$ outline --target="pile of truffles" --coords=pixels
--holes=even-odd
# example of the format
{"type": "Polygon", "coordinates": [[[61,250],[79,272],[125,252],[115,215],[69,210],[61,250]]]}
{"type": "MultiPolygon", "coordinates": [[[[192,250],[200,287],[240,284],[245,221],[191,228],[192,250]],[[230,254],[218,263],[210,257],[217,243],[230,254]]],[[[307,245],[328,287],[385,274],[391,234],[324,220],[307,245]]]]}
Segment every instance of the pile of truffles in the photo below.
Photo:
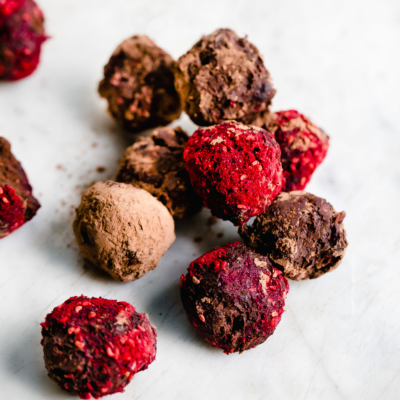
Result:
{"type": "MultiPolygon", "coordinates": [[[[175,239],[175,220],[190,218],[206,206],[216,218],[232,221],[245,243],[234,242],[210,251],[192,262],[181,278],[180,290],[183,306],[194,329],[210,344],[228,354],[248,350],[262,343],[273,334],[281,319],[289,289],[288,278],[294,280],[314,279],[338,267],[346,252],[347,242],[343,222],[346,213],[337,211],[325,200],[304,191],[314,172],[324,159],[329,147],[329,135],[296,110],[271,112],[271,102],[276,93],[260,52],[253,44],[230,29],[221,29],[203,37],[185,54],[176,61],[146,36],[136,35],[124,41],[118,46],[104,69],[104,78],[99,85],[99,94],[107,100],[109,113],[126,130],[135,133],[154,128],[153,133],[139,137],[122,155],[115,181],[97,182],[84,193],[73,223],[73,230],[83,258],[121,282],[133,281],[154,270],[175,239]],[[181,128],[165,127],[180,117],[182,109],[199,127],[190,138],[181,128]],[[245,225],[254,216],[253,224],[245,225]]],[[[45,366],[51,379],[67,392],[85,399],[121,392],[137,372],[144,370],[155,360],[157,332],[145,314],[140,314],[128,303],[82,296],[71,298],[54,309],[41,324],[45,366]]],[[[0,0],[0,79],[20,79],[32,73],[38,64],[41,45],[46,38],[41,11],[32,0],[0,0]]],[[[8,141],[0,137],[0,238],[7,236],[34,217],[40,205],[35,198],[23,168],[13,155],[8,141]]]]}

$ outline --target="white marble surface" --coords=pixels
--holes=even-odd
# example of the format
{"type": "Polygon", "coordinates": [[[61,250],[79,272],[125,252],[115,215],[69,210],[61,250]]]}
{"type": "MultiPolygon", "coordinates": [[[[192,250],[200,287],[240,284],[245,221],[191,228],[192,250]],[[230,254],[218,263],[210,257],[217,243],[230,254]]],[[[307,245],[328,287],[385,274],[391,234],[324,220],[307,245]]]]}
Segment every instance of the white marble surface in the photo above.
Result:
{"type": "MultiPolygon", "coordinates": [[[[400,398],[400,207],[400,117],[399,91],[400,87],[400,2],[396,0],[282,0],[278,1],[222,0],[183,1],[173,0],[38,0],[47,18],[47,29],[52,38],[45,44],[40,68],[33,76],[20,82],[0,84],[0,134],[12,142],[14,151],[26,169],[43,207],[36,218],[0,243],[0,399],[5,400],[70,399],[47,378],[42,359],[39,324],[54,307],[72,295],[102,296],[131,302],[141,311],[148,313],[159,332],[157,360],[148,370],[137,375],[124,393],[111,398],[158,400],[310,399],[395,400],[400,398]],[[114,177],[118,158],[130,140],[122,137],[105,111],[105,104],[95,92],[103,67],[117,43],[135,33],[147,33],[175,57],[184,53],[204,33],[209,33],[219,27],[231,27],[250,38],[262,51],[278,92],[273,109],[297,108],[310,116],[331,135],[331,147],[327,159],[314,176],[308,190],[329,200],[336,208],[347,212],[345,223],[350,244],[345,260],[338,270],[315,281],[292,283],[284,316],[274,335],[264,344],[243,354],[228,356],[204,343],[187,322],[179,298],[179,278],[191,260],[215,246],[238,239],[235,229],[228,223],[219,223],[211,229],[206,227],[207,211],[187,224],[178,224],[176,241],[157,269],[136,282],[120,284],[97,272],[85,269],[74,242],[71,226],[74,207],[78,206],[81,192],[94,181],[114,177]],[[194,236],[204,236],[202,243],[193,243],[194,236]],[[96,171],[98,166],[106,167],[104,174],[96,171]]],[[[195,126],[183,116],[180,123],[192,133],[195,126]]]]}

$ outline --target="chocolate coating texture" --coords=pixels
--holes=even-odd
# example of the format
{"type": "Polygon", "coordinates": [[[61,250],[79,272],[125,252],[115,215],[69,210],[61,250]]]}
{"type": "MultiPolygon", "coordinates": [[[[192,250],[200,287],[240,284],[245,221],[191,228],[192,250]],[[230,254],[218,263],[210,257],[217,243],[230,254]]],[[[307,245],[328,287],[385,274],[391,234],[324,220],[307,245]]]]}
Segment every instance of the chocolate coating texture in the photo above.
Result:
{"type": "Polygon", "coordinates": [[[108,100],[109,112],[126,130],[134,133],[162,125],[166,125],[178,118],[181,113],[180,99],[174,86],[174,75],[172,70],[174,63],[173,59],[146,36],[137,35],[122,42],[117,48],[104,69],[104,79],[100,82],[99,89],[100,95],[108,100]]]}
{"type": "Polygon", "coordinates": [[[257,48],[245,38],[239,38],[235,32],[229,29],[220,29],[202,38],[186,54],[179,58],[175,71],[175,85],[181,97],[182,108],[196,124],[203,126],[217,124],[227,120],[235,120],[247,123],[253,120],[258,113],[267,110],[275,93],[269,73],[257,48]]]}
{"type": "Polygon", "coordinates": [[[0,136],[0,229],[0,238],[6,236],[13,231],[34,217],[40,207],[38,200],[32,195],[32,189],[27,176],[20,162],[14,156],[12,152],[10,143],[5,139],[0,136]]]}
{"type": "Polygon", "coordinates": [[[139,278],[157,266],[162,256],[175,240],[174,221],[167,208],[146,191],[128,184],[109,181],[96,183],[84,193],[81,203],[76,212],[76,216],[73,226],[76,239],[83,257],[94,265],[106,271],[117,281],[131,281],[139,278]]]}
{"type": "Polygon", "coordinates": [[[150,137],[142,137],[133,145],[128,148],[121,159],[116,181],[128,183],[146,190],[164,204],[168,209],[173,217],[179,219],[190,217],[202,208],[202,201],[192,187],[183,159],[183,152],[188,139],[187,135],[182,129],[160,128],[153,132],[150,137]]]}
{"type": "Polygon", "coordinates": [[[289,287],[287,279],[281,275],[280,271],[272,266],[267,257],[259,255],[241,243],[232,243],[223,247],[218,248],[202,256],[190,264],[187,275],[181,277],[181,298],[189,320],[199,334],[209,343],[213,346],[222,349],[225,353],[242,352],[263,343],[273,333],[281,319],[289,287]]]}
{"type": "Polygon", "coordinates": [[[329,202],[323,199],[303,191],[294,191],[289,193],[281,193],[265,212],[257,217],[252,226],[244,226],[240,228],[239,232],[247,245],[253,248],[258,252],[269,257],[274,266],[280,269],[286,277],[294,280],[313,279],[337,268],[343,259],[347,246],[346,233],[343,226],[344,212],[337,213],[329,202]]]}
{"type": "Polygon", "coordinates": [[[42,342],[45,365],[48,372],[48,376],[69,394],[76,395],[83,399],[99,398],[106,395],[121,392],[137,372],[147,369],[149,364],[155,360],[156,352],[156,330],[149,320],[146,314],[137,313],[132,305],[125,302],[81,296],[70,298],[47,315],[42,327],[42,342]]]}

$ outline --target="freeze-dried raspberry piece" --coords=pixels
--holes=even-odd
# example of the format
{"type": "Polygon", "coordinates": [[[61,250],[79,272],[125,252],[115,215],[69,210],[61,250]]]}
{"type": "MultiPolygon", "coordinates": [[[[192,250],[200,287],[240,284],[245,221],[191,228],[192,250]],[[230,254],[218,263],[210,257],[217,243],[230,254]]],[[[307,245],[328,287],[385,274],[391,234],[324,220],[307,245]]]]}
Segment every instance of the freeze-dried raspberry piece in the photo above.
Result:
{"type": "Polygon", "coordinates": [[[10,186],[6,185],[4,187],[0,186],[0,238],[7,236],[25,223],[24,215],[24,206],[20,198],[10,186]]]}
{"type": "Polygon", "coordinates": [[[253,122],[253,124],[263,127],[273,133],[281,149],[281,153],[284,179],[283,191],[288,191],[301,190],[305,188],[315,170],[323,161],[327,153],[329,146],[329,136],[306,117],[295,110],[290,110],[273,113],[267,113],[253,122]]]}
{"type": "Polygon", "coordinates": [[[100,298],[81,297],[72,297],[48,314],[42,326],[42,341],[45,365],[49,376],[54,381],[64,390],[83,399],[99,398],[105,395],[122,392],[136,373],[146,369],[155,360],[156,352],[156,330],[149,320],[146,314],[140,314],[136,312],[134,307],[128,303],[100,298]]]}
{"type": "Polygon", "coordinates": [[[233,121],[206,128],[199,128],[189,139],[184,152],[184,159],[193,187],[204,203],[216,217],[232,221],[236,225],[243,225],[250,217],[261,214],[281,191],[282,181],[282,167],[280,157],[280,149],[272,134],[265,130],[253,126],[249,126],[233,121]]]}
{"type": "Polygon", "coordinates": [[[275,330],[281,319],[289,287],[287,279],[281,275],[281,272],[272,266],[267,257],[259,255],[241,243],[236,242],[216,249],[202,256],[190,264],[186,276],[182,275],[181,280],[181,298],[189,320],[199,334],[211,345],[222,349],[225,353],[242,352],[263,343],[275,330]]]}
{"type": "Polygon", "coordinates": [[[11,80],[17,80],[25,77],[34,72],[39,62],[42,43],[47,39],[43,26],[44,20],[42,12],[33,0],[0,0],[0,79],[11,80]]]}

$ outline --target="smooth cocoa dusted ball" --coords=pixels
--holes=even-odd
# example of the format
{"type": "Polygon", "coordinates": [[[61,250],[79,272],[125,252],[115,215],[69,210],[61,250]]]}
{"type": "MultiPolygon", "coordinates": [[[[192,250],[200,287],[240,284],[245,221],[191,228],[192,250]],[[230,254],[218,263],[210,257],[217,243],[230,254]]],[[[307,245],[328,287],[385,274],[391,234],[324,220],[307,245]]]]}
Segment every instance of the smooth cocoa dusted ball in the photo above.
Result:
{"type": "Polygon", "coordinates": [[[104,79],[100,82],[99,89],[100,95],[107,99],[111,115],[128,131],[137,132],[147,129],[168,124],[178,118],[181,112],[180,100],[174,86],[174,76],[172,70],[174,62],[172,58],[149,38],[143,35],[137,35],[121,43],[117,48],[104,69],[104,79]]]}
{"type": "Polygon", "coordinates": [[[158,265],[160,259],[175,240],[174,221],[167,208],[146,191],[128,184],[106,181],[96,183],[84,193],[81,203],[76,212],[76,217],[73,225],[75,236],[83,257],[96,266],[106,271],[117,281],[131,281],[141,277],[158,265]]]}
{"type": "Polygon", "coordinates": [[[133,145],[126,150],[121,160],[116,180],[120,182],[128,183],[146,190],[164,204],[174,218],[181,219],[189,217],[202,209],[202,201],[193,189],[183,159],[183,152],[188,139],[187,134],[180,128],[173,129],[169,128],[159,128],[153,132],[150,137],[142,137],[133,145]]]}
{"type": "Polygon", "coordinates": [[[175,85],[181,97],[182,108],[196,124],[203,126],[218,124],[226,120],[235,120],[247,123],[254,120],[256,115],[261,112],[267,110],[275,94],[270,75],[257,48],[245,38],[241,38],[233,31],[229,29],[220,29],[204,37],[193,46],[186,54],[179,58],[175,72],[175,85]]]}
{"type": "Polygon", "coordinates": [[[263,343],[275,330],[281,319],[289,287],[287,279],[283,277],[280,271],[272,266],[267,257],[259,255],[241,243],[236,242],[216,249],[202,256],[190,264],[186,276],[182,275],[181,280],[181,298],[189,320],[199,334],[209,343],[213,346],[222,349],[225,353],[242,352],[263,343]]]}
{"type": "Polygon", "coordinates": [[[269,257],[274,266],[280,269],[286,277],[294,280],[313,279],[318,277],[337,268],[343,259],[347,246],[346,233],[343,226],[344,212],[337,213],[331,204],[325,200],[309,193],[302,191],[294,191],[289,193],[282,192],[264,213],[257,217],[252,226],[244,226],[238,231],[247,244],[258,252],[269,257]]]}

